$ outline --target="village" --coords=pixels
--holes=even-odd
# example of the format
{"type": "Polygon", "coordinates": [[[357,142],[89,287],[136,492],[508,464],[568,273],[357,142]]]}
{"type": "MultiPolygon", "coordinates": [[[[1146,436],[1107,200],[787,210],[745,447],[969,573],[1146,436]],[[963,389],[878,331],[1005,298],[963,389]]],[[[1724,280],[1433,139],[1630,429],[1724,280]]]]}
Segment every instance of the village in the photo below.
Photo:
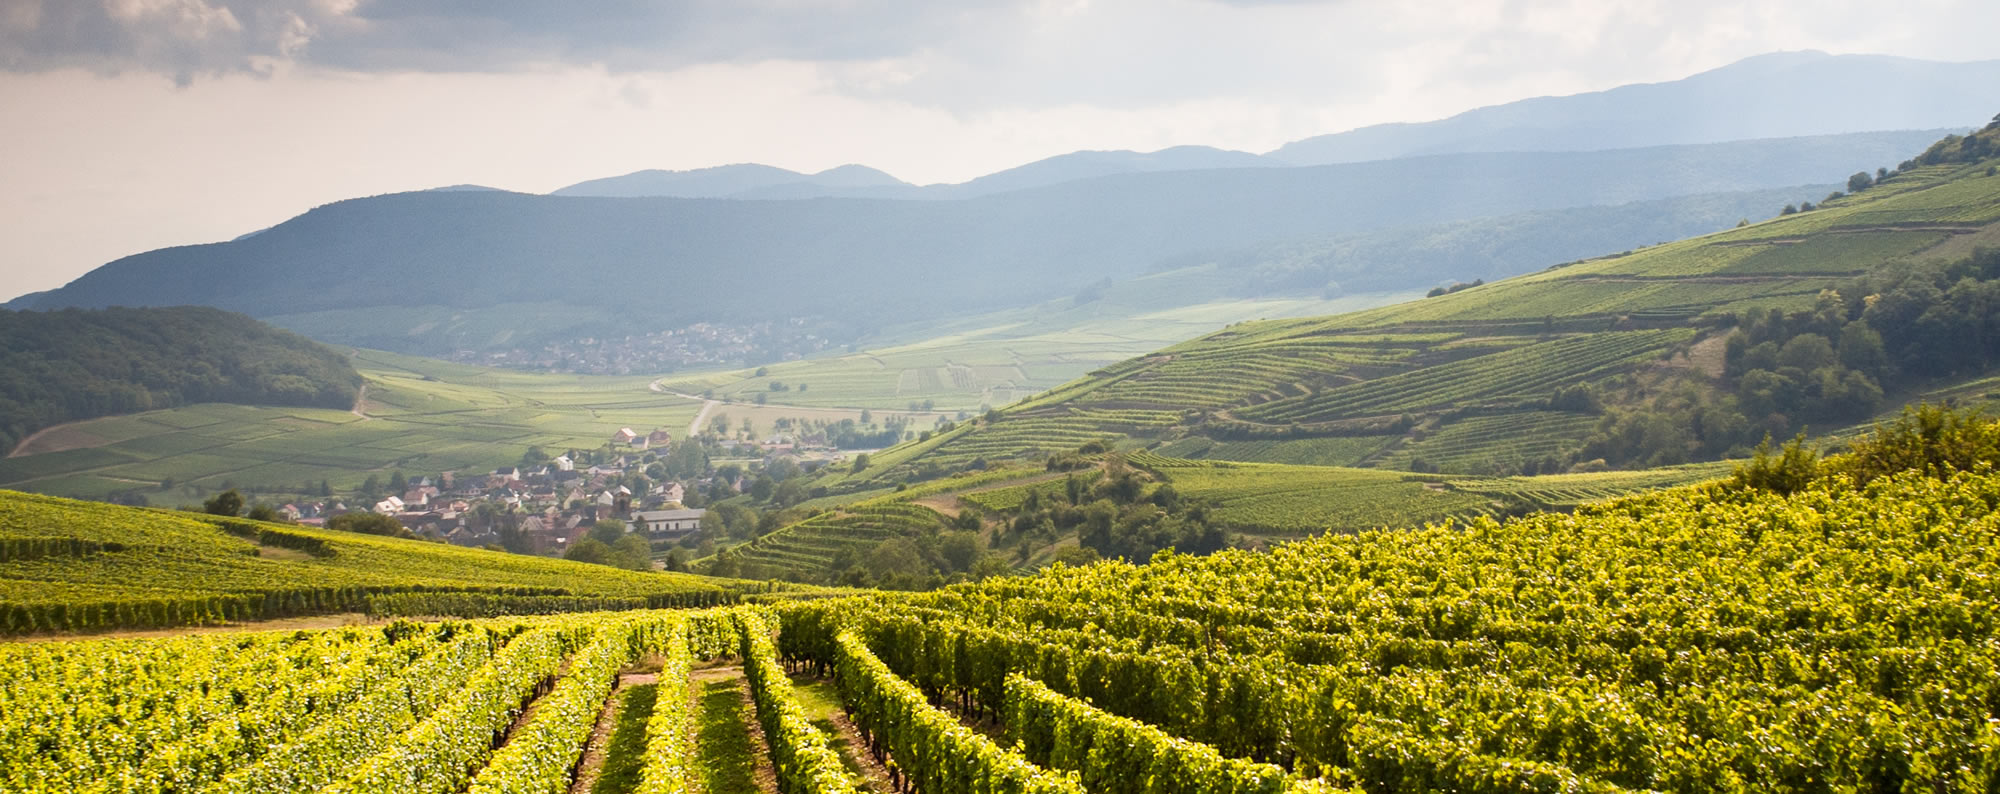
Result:
{"type": "Polygon", "coordinates": [[[801,445],[792,436],[780,435],[761,440],[721,439],[710,436],[676,442],[670,432],[659,428],[645,433],[622,427],[600,449],[567,451],[548,458],[531,449],[521,465],[503,466],[484,473],[448,472],[390,479],[386,494],[372,499],[366,492],[351,499],[302,500],[277,507],[279,517],[305,525],[322,526],[343,513],[366,512],[391,518],[415,536],[460,546],[497,548],[524,554],[562,556],[602,521],[618,521],[658,552],[677,544],[692,548],[700,538],[708,502],[751,492],[754,479],[781,460],[795,465],[801,454],[816,462],[837,458],[836,451],[816,445],[801,445]]]}

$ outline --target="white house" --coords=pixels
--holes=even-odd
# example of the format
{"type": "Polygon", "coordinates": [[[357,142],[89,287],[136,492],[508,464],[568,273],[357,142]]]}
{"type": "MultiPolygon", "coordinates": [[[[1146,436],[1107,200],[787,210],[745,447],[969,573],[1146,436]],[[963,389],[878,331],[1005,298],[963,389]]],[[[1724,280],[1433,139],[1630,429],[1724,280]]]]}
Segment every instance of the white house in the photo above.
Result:
{"type": "Polygon", "coordinates": [[[702,509],[678,509],[676,510],[642,511],[634,513],[632,517],[635,529],[643,530],[651,539],[668,539],[677,538],[700,529],[700,523],[706,511],[702,509]]]}
{"type": "Polygon", "coordinates": [[[571,472],[575,470],[575,463],[566,454],[557,456],[550,461],[551,465],[558,471],[565,472],[571,472]]]}

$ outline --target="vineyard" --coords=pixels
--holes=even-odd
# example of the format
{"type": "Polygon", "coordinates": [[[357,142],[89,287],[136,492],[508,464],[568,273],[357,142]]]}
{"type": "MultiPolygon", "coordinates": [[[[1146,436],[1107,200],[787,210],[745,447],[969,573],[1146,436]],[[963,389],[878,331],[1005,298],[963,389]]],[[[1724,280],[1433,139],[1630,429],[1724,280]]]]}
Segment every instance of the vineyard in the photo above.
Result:
{"type": "Polygon", "coordinates": [[[1670,365],[1691,369],[1687,352],[1717,338],[1748,310],[1810,308],[1823,290],[1844,288],[1856,275],[1901,262],[1962,258],[1993,239],[2000,217],[2000,178],[1985,176],[1986,164],[1945,164],[1908,168],[1875,188],[1823,202],[1817,209],[1698,237],[1579,262],[1415,301],[1328,317],[1246,322],[1101,369],[928,442],[905,444],[882,453],[868,484],[1005,459],[1036,459],[1101,438],[1124,448],[1156,445],[1165,456],[1406,470],[1420,463],[1443,473],[1501,475],[1540,470],[1542,460],[1576,462],[1595,411],[1549,411],[1557,392],[1582,387],[1606,392],[1670,365]],[[1522,432],[1496,432],[1520,419],[1522,432]]]}
{"type": "Polygon", "coordinates": [[[1907,472],[1857,488],[1838,477],[1787,495],[1710,485],[1658,491],[1550,515],[1308,539],[1271,550],[1068,567],[919,594],[880,593],[689,611],[639,611],[193,636],[166,640],[79,640],[0,645],[0,788],[11,791],[700,792],[725,748],[700,692],[723,683],[744,693],[736,738],[761,737],[754,756],[781,792],[1506,792],[1989,791],[2000,782],[2000,623],[2000,475],[1983,471],[1940,479],[1907,472]],[[607,710],[635,677],[654,689],[641,713],[607,710]],[[599,752],[589,737],[622,719],[634,739],[599,752]],[[599,766],[634,772],[595,778],[599,766]]]}
{"type": "Polygon", "coordinates": [[[648,573],[431,543],[161,510],[148,510],[0,491],[0,634],[161,627],[348,612],[368,612],[381,615],[491,615],[716,604],[774,586],[669,573],[648,573]]]}

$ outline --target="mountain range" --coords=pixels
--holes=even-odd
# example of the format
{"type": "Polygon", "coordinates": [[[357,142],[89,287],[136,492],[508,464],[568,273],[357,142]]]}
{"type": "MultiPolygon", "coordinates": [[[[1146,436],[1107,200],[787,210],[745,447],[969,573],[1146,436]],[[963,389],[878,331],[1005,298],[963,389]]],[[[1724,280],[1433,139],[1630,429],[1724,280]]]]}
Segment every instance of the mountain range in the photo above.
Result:
{"type": "MultiPolygon", "coordinates": [[[[1187,145],[1155,152],[1074,152],[952,185],[913,185],[866,166],[848,165],[809,174],[752,163],[686,171],[642,171],[533,195],[466,187],[338,201],[234,241],[144,252],[103,265],[59,289],[16,298],[8,309],[206,304],[275,320],[309,315],[317,339],[428,354],[586,333],[640,332],[716,320],[836,317],[862,328],[994,310],[1071,294],[1087,284],[1191,264],[1219,263],[1248,290],[1425,289],[1453,270],[1492,278],[1547,265],[1531,252],[1608,253],[1692,231],[1687,218],[1709,222],[1718,211],[1758,216],[1746,206],[1782,189],[1816,201],[1814,188],[1896,163],[1941,135],[1938,125],[1981,123],[2000,102],[2000,62],[1947,64],[1879,57],[1789,53],[1752,59],[1683,80],[1484,108],[1437,122],[1376,127],[1296,142],[1266,155],[1187,145]],[[1535,224],[1562,226],[1562,212],[1698,196],[1703,215],[1658,219],[1636,212],[1601,213],[1590,237],[1605,250],[1542,247],[1485,255],[1463,238],[1483,227],[1469,221],[1541,213],[1535,224]],[[412,306],[477,312],[524,304],[541,306],[496,340],[426,337],[412,306]],[[1340,239],[1402,229],[1418,238],[1459,235],[1423,268],[1393,267],[1382,240],[1357,247],[1340,239]],[[1795,136],[1827,128],[1892,130],[1795,136]]],[[[1695,204],[1666,202],[1661,212],[1684,212],[1695,204]]]]}
{"type": "Polygon", "coordinates": [[[1153,171],[1320,165],[1469,152],[1584,151],[1825,135],[1882,130],[1928,130],[1972,125],[2000,106],[2000,61],[1949,63],[1876,55],[1837,55],[1810,51],[1764,54],[1671,82],[1629,85],[1598,92],[1531,99],[1475,109],[1436,121],[1382,124],[1299,140],[1262,154],[1200,146],[1179,146],[1148,153],[1129,151],[1079,151],[1047,158],[956,184],[913,185],[866,166],[848,165],[810,175],[764,165],[742,164],[687,171],[646,171],[584,182],[554,191],[552,195],[790,199],[833,196],[912,199],[958,199],[1124,173],[1153,171]]]}
{"type": "MultiPolygon", "coordinates": [[[[1938,136],[1935,132],[1869,134],[1594,152],[1465,154],[1313,167],[1217,169],[1126,173],[956,201],[825,199],[790,201],[542,196],[489,191],[418,192],[349,200],[321,207],[253,236],[223,243],[162,249],[112,262],[57,290],[16,299],[10,309],[207,304],[260,316],[430,304],[472,309],[511,303],[553,301],[580,307],[614,307],[637,323],[668,318],[678,323],[750,316],[836,315],[906,320],[1007,306],[1069,293],[1092,281],[1136,275],[1172,262],[1269,243],[1536,211],[1823,183],[1843,173],[1890,164],[1938,136]]],[[[377,333],[373,321],[355,332],[377,333]]]]}

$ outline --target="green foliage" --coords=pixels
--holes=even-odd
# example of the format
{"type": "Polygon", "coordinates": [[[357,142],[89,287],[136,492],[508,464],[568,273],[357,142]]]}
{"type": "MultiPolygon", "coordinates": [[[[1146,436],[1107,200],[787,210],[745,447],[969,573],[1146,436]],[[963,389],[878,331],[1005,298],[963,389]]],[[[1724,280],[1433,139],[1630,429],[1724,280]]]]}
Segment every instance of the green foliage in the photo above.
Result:
{"type": "Polygon", "coordinates": [[[824,734],[814,726],[796,698],[791,682],[778,660],[769,628],[754,612],[740,612],[738,616],[738,629],[741,633],[741,656],[760,724],[763,728],[781,791],[799,794],[839,794],[859,791],[824,734]]]}
{"type": "Polygon", "coordinates": [[[920,791],[958,791],[979,790],[1025,794],[1086,791],[1076,780],[1040,768],[960,723],[957,718],[931,705],[919,690],[897,676],[853,633],[838,636],[834,660],[841,695],[871,751],[892,760],[894,769],[920,791]]]}
{"type": "Polygon", "coordinates": [[[1010,738],[1027,761],[1054,770],[1077,771],[1084,790],[1106,794],[1147,794],[1172,792],[1194,794],[1274,794],[1286,790],[1284,771],[1276,766],[1225,758],[1208,746],[1178,738],[1152,726],[1113,715],[1059,694],[1044,685],[1019,675],[1010,675],[1006,683],[1006,723],[1010,738]]]}
{"type": "Polygon", "coordinates": [[[1735,487],[1763,490],[1783,494],[1795,493],[1806,488],[1819,474],[1819,459],[1817,454],[1805,446],[1805,438],[1803,434],[1783,446],[1777,455],[1773,455],[1769,435],[1760,443],[1750,460],[1736,467],[1730,482],[1735,487]]]}
{"type": "Polygon", "coordinates": [[[240,493],[232,489],[218,494],[203,503],[203,509],[206,514],[233,517],[241,515],[243,509],[244,501],[240,493]]]}
{"type": "Polygon", "coordinates": [[[1828,470],[1849,476],[1858,486],[1905,471],[1918,471],[1933,477],[1946,478],[1957,472],[1981,471],[2000,464],[2000,424],[1975,409],[1961,409],[1939,404],[1907,406],[1895,420],[1877,425],[1872,435],[1853,444],[1849,452],[1826,461],[1828,470]]]}
{"type": "Polygon", "coordinates": [[[326,521],[326,528],[330,530],[382,536],[407,538],[413,536],[402,524],[392,517],[370,512],[352,512],[336,516],[326,521]]]}
{"type": "MultiPolygon", "coordinates": [[[[207,518],[175,511],[145,510],[0,491],[0,630],[0,634],[164,627],[370,610],[371,599],[391,593],[470,592],[509,597],[574,596],[582,606],[594,598],[641,598],[651,606],[721,604],[764,586],[722,582],[684,574],[644,573],[365,534],[207,518]],[[304,559],[259,555],[261,545],[305,551],[304,559]]],[[[523,601],[518,606],[544,612],[552,602],[523,601]]],[[[418,610],[416,614],[455,614],[452,609],[418,610]]]]}
{"type": "MultiPolygon", "coordinates": [[[[1993,639],[1994,505],[2000,504],[2000,475],[1984,469],[1940,479],[1910,470],[1856,489],[1845,478],[1819,479],[1792,493],[1693,487],[1638,496],[1557,515],[1305,540],[1264,554],[1162,555],[1143,566],[1052,567],[1029,579],[1003,579],[919,595],[877,595],[783,606],[785,654],[805,664],[842,664],[865,649],[930,702],[957,701],[968,714],[1003,713],[1009,675],[1025,677],[1068,699],[1212,748],[1221,757],[1284,764],[1292,774],[1370,791],[1660,791],[1987,790],[2000,775],[1986,696],[2000,662],[1993,639]]],[[[1094,755],[1076,763],[1105,770],[1127,759],[1094,755]]],[[[1082,742],[1082,734],[1053,731],[1051,743],[1082,742]]],[[[1008,728],[1046,732],[1043,722],[1008,728]]]]}
{"type": "Polygon", "coordinates": [[[77,310],[22,312],[0,310],[0,449],[10,450],[34,431],[63,422],[207,402],[347,408],[354,402],[362,379],[343,356],[302,336],[279,330],[238,314],[184,305],[176,308],[77,310]]]}

